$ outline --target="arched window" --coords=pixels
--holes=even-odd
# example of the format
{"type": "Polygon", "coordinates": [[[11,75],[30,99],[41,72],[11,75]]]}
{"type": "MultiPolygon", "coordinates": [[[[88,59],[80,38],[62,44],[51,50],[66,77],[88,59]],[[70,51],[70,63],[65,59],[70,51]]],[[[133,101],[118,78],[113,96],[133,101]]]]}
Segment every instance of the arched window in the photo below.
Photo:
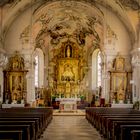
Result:
{"type": "Polygon", "coordinates": [[[101,55],[101,51],[98,49],[94,50],[94,52],[92,54],[92,88],[93,90],[100,86],[101,86],[101,80],[102,76],[101,69],[101,64],[102,60],[101,55]]]}
{"type": "Polygon", "coordinates": [[[39,79],[39,68],[38,70],[39,66],[39,61],[38,57],[39,59],[38,55],[36,56],[35,57],[35,87],[38,87],[39,83],[38,85],[39,79]]]}
{"type": "Polygon", "coordinates": [[[42,50],[38,48],[35,50],[34,58],[35,60],[35,67],[34,71],[35,70],[34,74],[35,78],[34,76],[35,83],[35,87],[42,87],[44,84],[44,55],[42,50]]]}
{"type": "Polygon", "coordinates": [[[101,86],[101,52],[99,51],[97,55],[97,87],[101,86]]]}

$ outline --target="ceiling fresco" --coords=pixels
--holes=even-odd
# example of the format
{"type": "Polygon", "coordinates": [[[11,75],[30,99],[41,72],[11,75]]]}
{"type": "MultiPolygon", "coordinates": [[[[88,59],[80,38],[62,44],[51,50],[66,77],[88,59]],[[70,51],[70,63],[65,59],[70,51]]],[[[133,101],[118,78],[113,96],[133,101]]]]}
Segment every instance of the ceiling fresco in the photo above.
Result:
{"type": "Polygon", "coordinates": [[[119,15],[120,21],[121,19],[129,32],[132,39],[134,40],[135,32],[130,22],[129,22],[124,9],[130,9],[138,12],[140,8],[140,4],[139,0],[68,0],[70,1],[64,0],[9,0],[0,0],[0,6],[3,7],[8,5],[10,9],[6,8],[7,12],[5,13],[5,17],[3,20],[3,32],[5,37],[6,30],[8,30],[8,26],[10,26],[12,21],[11,17],[15,18],[24,10],[28,7],[35,5],[35,8],[31,7],[34,11],[33,16],[33,20],[32,33],[37,46],[41,42],[43,42],[39,40],[45,40],[45,46],[49,45],[56,46],[60,45],[60,43],[65,41],[69,38],[82,47],[86,45],[90,47],[94,45],[93,44],[98,46],[102,44],[103,40],[104,19],[104,15],[99,4],[119,15]],[[17,6],[17,12],[15,11],[17,6]],[[12,14],[12,9],[13,11],[13,17],[12,14]]]}
{"type": "Polygon", "coordinates": [[[85,46],[85,45],[88,39],[88,43],[89,41],[88,37],[90,36],[90,41],[92,44],[93,40],[97,43],[96,44],[100,45],[103,29],[103,14],[97,8],[93,7],[77,2],[76,1],[74,7],[73,4],[67,3],[66,6],[62,2],[58,3],[59,2],[51,4],[50,4],[45,7],[41,7],[39,10],[34,13],[34,27],[36,27],[35,31],[34,32],[34,36],[36,36],[35,40],[36,40],[38,45],[39,40],[48,36],[48,39],[50,39],[50,44],[54,46],[58,45],[59,43],[64,41],[68,39],[72,39],[75,42],[80,46],[85,46]]]}

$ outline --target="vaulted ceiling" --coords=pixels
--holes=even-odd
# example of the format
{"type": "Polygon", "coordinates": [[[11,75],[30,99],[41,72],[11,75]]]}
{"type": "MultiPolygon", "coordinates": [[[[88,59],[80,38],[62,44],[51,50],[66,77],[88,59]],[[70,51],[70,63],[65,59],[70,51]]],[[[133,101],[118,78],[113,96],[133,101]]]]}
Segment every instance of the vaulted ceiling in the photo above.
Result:
{"type": "MultiPolygon", "coordinates": [[[[114,13],[120,18],[130,34],[131,38],[135,39],[135,34],[136,34],[135,30],[131,24],[128,17],[126,12],[129,10],[139,12],[140,6],[140,0],[60,0],[8,0],[0,0],[1,11],[3,8],[4,16],[5,17],[1,17],[2,19],[2,31],[5,35],[9,27],[16,17],[20,15],[23,11],[30,7],[36,6],[33,10],[34,14],[38,14],[39,19],[36,19],[36,23],[38,21],[42,23],[45,27],[43,28],[45,28],[47,24],[47,30],[45,29],[46,32],[50,33],[50,37],[51,36],[55,38],[55,33],[59,34],[59,38],[64,35],[63,33],[64,30],[70,33],[65,35],[70,36],[73,32],[78,32],[78,28],[81,28],[82,30],[86,30],[87,34],[91,33],[93,28],[90,28],[93,24],[98,23],[98,27],[102,25],[102,10],[100,9],[100,5],[108,9],[114,13]],[[56,2],[59,2],[59,5],[55,5],[56,2]],[[69,28],[72,24],[74,28],[69,28]],[[45,24],[43,23],[44,21],[49,23],[45,24]],[[48,3],[51,6],[47,7],[48,3]],[[53,8],[56,10],[51,10],[51,8],[53,8]]],[[[98,38],[98,34],[96,34],[97,39],[98,38]]],[[[41,32],[39,35],[40,36],[41,32]]]]}

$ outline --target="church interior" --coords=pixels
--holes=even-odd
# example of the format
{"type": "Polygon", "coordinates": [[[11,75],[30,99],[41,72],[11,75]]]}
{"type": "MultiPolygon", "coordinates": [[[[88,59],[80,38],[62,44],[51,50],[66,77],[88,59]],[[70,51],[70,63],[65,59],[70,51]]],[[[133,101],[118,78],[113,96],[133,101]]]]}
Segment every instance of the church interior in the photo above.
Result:
{"type": "Polygon", "coordinates": [[[71,139],[89,140],[93,139],[115,139],[119,140],[130,139],[136,140],[140,138],[140,121],[139,117],[140,103],[140,85],[139,87],[140,78],[140,0],[0,0],[0,140],[4,139],[21,140],[47,140],[65,140],[69,135],[71,139]],[[33,118],[35,122],[35,131],[30,124],[28,129],[32,132],[28,133],[23,126],[16,126],[18,121],[23,125],[26,120],[31,121],[33,118]],[[69,127],[80,125],[81,129],[78,127],[74,128],[78,135],[75,136],[75,132],[67,132],[62,126],[69,127]],[[62,127],[62,131],[63,139],[59,135],[59,125],[54,121],[58,121],[62,127]],[[93,128],[87,127],[89,129],[83,128],[84,132],[81,130],[84,124],[94,126],[93,128]],[[121,121],[128,120],[123,124],[117,123],[118,119],[121,121]],[[5,117],[9,115],[9,119],[7,124],[5,117]],[[115,122],[119,126],[115,128],[115,122]],[[55,131],[50,127],[56,127],[55,131]],[[95,133],[92,135],[90,129],[95,133]],[[15,119],[15,123],[10,121],[15,119]],[[44,131],[43,139],[41,136],[44,131]],[[85,132],[86,135],[80,136],[85,132]],[[80,111],[80,115],[76,115],[80,111]],[[69,117],[65,119],[65,115],[69,117]],[[137,121],[137,126],[134,122],[137,121]],[[16,130],[13,133],[12,129],[16,130]],[[47,126],[47,132],[45,129],[47,126]],[[53,133],[52,135],[47,133],[53,133]]]}

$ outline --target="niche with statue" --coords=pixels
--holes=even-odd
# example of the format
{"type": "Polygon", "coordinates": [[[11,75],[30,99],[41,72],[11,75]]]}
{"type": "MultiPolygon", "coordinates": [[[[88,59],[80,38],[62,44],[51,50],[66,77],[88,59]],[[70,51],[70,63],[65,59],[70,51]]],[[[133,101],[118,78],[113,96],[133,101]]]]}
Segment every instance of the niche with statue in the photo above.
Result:
{"type": "Polygon", "coordinates": [[[24,60],[18,52],[15,52],[14,56],[10,57],[8,61],[7,67],[6,68],[3,72],[4,76],[4,90],[3,99],[3,103],[10,104],[22,104],[26,103],[27,94],[27,90],[26,75],[28,71],[26,70],[25,69],[24,64],[24,60]]]}

